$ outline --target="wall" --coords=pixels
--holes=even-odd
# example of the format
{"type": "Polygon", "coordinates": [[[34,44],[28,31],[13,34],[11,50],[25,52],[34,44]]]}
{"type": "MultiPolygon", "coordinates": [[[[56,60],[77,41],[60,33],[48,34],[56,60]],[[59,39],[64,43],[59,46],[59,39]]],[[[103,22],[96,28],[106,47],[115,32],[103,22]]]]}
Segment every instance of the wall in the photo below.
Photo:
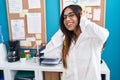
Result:
{"type": "MultiPolygon", "coordinates": [[[[119,63],[120,59],[119,56],[120,56],[119,52],[120,48],[120,36],[119,32],[120,28],[119,24],[120,12],[119,8],[120,6],[119,4],[120,2],[119,0],[107,0],[106,11],[106,29],[107,27],[110,33],[109,40],[108,38],[107,44],[104,51],[102,55],[102,57],[106,62],[107,63],[109,68],[110,68],[111,74],[111,80],[120,80],[120,75],[119,77],[120,71],[119,69],[120,65],[120,61],[119,63]]],[[[50,39],[55,32],[56,32],[59,27],[59,23],[60,13],[59,9],[60,4],[59,1],[61,0],[46,0],[46,14],[47,36],[47,41],[50,41],[50,39]]],[[[9,39],[8,28],[6,11],[5,0],[0,0],[1,1],[0,4],[0,25],[2,25],[2,30],[4,37],[5,41],[8,41],[9,39]]]]}
{"type": "MultiPolygon", "coordinates": [[[[5,0],[0,0],[1,1],[0,4],[0,25],[2,26],[2,30],[1,30],[4,37],[4,40],[5,42],[9,40],[8,28],[7,15],[6,9],[6,5],[5,2],[6,4],[5,0]]],[[[1,43],[1,39],[0,41],[1,43]]]]}
{"type": "Polygon", "coordinates": [[[60,9],[59,11],[60,5],[59,0],[46,0],[46,21],[47,25],[46,23],[47,27],[47,41],[50,41],[51,38],[54,33],[58,30],[59,26],[59,25],[60,11],[60,9]],[[54,5],[53,6],[53,4],[54,4],[54,5]]]}
{"type": "Polygon", "coordinates": [[[120,72],[120,68],[119,70],[120,66],[120,61],[119,63],[120,59],[119,57],[120,55],[120,50],[119,52],[120,48],[120,31],[119,33],[120,27],[120,20],[119,22],[120,16],[120,9],[119,11],[120,4],[119,6],[120,1],[118,0],[112,1],[114,0],[107,0],[106,9],[106,26],[108,29],[110,33],[110,34],[105,50],[102,56],[108,65],[111,71],[111,80],[120,80],[120,74],[119,76],[120,72]]]}

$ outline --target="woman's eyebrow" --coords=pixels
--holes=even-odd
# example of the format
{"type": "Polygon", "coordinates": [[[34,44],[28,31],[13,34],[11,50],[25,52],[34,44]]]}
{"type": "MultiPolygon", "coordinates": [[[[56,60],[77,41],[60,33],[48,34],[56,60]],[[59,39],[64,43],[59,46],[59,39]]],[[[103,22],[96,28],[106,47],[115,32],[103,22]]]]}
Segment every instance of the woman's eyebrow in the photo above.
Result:
{"type": "Polygon", "coordinates": [[[64,14],[64,16],[66,16],[72,13],[75,13],[73,12],[69,12],[68,14],[64,14]]]}

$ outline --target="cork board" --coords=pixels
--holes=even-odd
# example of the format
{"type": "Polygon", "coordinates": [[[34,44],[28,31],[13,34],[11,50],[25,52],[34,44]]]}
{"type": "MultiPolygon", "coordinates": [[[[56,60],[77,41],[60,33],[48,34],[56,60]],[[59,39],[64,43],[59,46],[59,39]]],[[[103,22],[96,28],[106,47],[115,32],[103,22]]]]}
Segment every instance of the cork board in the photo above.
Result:
{"type": "Polygon", "coordinates": [[[80,0],[60,0],[60,11],[61,9],[60,13],[64,7],[71,4],[76,4],[85,6],[85,8],[84,6],[85,10],[89,12],[88,19],[89,19],[99,25],[103,27],[105,26],[105,14],[106,4],[106,0],[93,0],[97,2],[92,3],[91,0],[81,0],[82,1],[84,2],[82,4],[80,1],[80,0]],[[86,2],[89,1],[91,2],[86,2]]]}
{"type": "Polygon", "coordinates": [[[9,30],[10,40],[20,40],[20,44],[21,48],[28,48],[33,49],[31,48],[36,48],[36,45],[39,45],[40,48],[41,44],[44,44],[42,45],[46,44],[46,21],[45,4],[45,0],[6,0],[7,13],[8,19],[8,24],[9,30]]]}

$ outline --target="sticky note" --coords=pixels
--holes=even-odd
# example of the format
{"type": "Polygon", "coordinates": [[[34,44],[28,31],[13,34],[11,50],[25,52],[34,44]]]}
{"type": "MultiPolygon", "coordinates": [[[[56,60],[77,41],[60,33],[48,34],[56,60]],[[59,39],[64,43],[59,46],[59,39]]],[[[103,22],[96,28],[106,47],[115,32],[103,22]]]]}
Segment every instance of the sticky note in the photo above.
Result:
{"type": "Polygon", "coordinates": [[[32,46],[32,43],[28,41],[27,44],[27,46],[32,46]]]}
{"type": "Polygon", "coordinates": [[[36,39],[41,39],[41,34],[36,34],[35,37],[36,35],[36,39]]]}
{"type": "Polygon", "coordinates": [[[85,10],[86,11],[89,13],[92,13],[92,8],[90,7],[86,7],[85,10]]]}
{"type": "Polygon", "coordinates": [[[36,41],[37,45],[41,45],[42,41],[43,40],[38,40],[36,41]]]}
{"type": "Polygon", "coordinates": [[[20,17],[24,17],[28,12],[28,10],[26,9],[22,10],[20,13],[20,17]]]}

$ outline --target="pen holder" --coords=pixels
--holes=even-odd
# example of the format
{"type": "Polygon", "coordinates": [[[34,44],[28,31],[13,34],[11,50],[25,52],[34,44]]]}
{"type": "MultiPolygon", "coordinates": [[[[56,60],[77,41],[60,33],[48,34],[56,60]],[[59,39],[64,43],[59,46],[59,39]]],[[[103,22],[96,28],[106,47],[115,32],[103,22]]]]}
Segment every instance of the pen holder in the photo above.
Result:
{"type": "Polygon", "coordinates": [[[33,58],[35,63],[39,63],[39,55],[37,53],[33,58]]]}

